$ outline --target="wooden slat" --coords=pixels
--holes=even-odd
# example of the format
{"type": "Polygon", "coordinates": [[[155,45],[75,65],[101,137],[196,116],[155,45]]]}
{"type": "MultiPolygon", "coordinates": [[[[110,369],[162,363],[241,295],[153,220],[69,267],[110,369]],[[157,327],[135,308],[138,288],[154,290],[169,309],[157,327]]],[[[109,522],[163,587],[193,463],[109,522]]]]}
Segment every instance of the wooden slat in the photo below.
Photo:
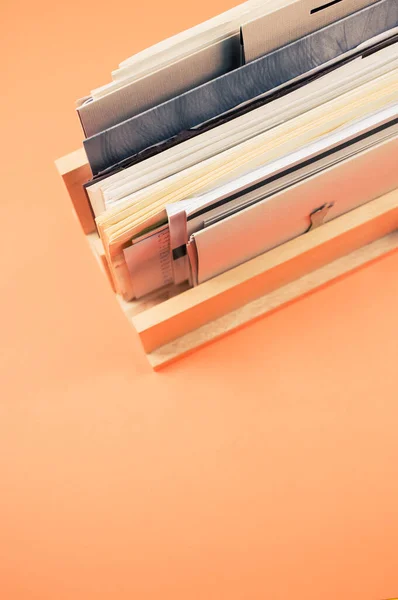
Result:
{"type": "Polygon", "coordinates": [[[87,182],[92,178],[92,174],[84,149],[82,148],[63,157],[54,162],[62,178],[70,196],[75,212],[85,234],[89,234],[96,231],[96,227],[93,214],[91,208],[86,192],[83,186],[87,182]]]}
{"type": "Polygon", "coordinates": [[[146,311],[131,319],[140,336],[146,352],[150,352],[257,298],[291,282],[395,230],[398,226],[398,190],[396,190],[331,221],[316,229],[241,265],[146,311]]]}
{"type": "MultiPolygon", "coordinates": [[[[120,305],[130,323],[137,329],[150,362],[154,368],[158,369],[184,355],[295,300],[336,279],[398,248],[398,189],[368,203],[310,232],[212,279],[193,289],[186,289],[186,285],[159,291],[148,298],[128,303],[120,301],[120,305]]],[[[92,177],[85,153],[83,149],[56,161],[59,173],[63,178],[80,221],[93,251],[113,286],[86,193],[82,185],[92,177]]]]}
{"type": "Polygon", "coordinates": [[[274,312],[279,309],[352,272],[390,253],[398,250],[398,233],[394,232],[324,266],[241,307],[215,320],[205,324],[200,327],[157,349],[147,355],[152,366],[156,371],[180,358],[232,332],[274,312]]]}

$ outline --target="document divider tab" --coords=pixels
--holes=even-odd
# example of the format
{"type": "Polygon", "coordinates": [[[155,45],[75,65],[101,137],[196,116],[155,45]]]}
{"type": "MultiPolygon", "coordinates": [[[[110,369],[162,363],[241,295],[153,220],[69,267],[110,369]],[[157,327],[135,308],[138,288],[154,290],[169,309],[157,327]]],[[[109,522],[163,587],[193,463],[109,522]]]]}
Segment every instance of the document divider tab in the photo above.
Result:
{"type": "Polygon", "coordinates": [[[179,284],[190,279],[190,271],[186,245],[188,243],[187,220],[187,216],[184,207],[186,203],[182,202],[166,206],[166,210],[168,217],[169,224],[170,246],[175,284],[179,284]]]}

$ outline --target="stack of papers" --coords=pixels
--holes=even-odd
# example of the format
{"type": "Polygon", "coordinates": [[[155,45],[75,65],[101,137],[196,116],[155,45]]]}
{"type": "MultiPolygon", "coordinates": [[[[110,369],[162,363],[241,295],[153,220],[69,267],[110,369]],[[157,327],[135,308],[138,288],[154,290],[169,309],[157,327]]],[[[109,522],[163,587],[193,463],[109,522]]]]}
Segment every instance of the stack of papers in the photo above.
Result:
{"type": "Polygon", "coordinates": [[[112,74],[112,81],[76,103],[86,137],[84,144],[94,177],[85,187],[117,292],[128,301],[164,288],[184,283],[197,285],[308,231],[313,213],[321,211],[323,223],[398,187],[398,3],[394,0],[344,0],[325,4],[303,0],[249,1],[217,17],[163,42],[121,63],[112,74]]]}

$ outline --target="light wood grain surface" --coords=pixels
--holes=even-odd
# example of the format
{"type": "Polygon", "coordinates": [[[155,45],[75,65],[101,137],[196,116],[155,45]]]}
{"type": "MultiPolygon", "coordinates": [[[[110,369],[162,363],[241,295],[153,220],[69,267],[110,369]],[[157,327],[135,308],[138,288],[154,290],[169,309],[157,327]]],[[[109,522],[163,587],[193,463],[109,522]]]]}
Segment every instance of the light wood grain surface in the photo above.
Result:
{"type": "Polygon", "coordinates": [[[154,369],[160,369],[205,345],[215,341],[260,318],[270,315],[274,311],[280,309],[314,291],[333,282],[337,279],[349,275],[353,271],[387,254],[398,250],[398,232],[395,231],[330,263],[268,293],[220,317],[201,326],[154,350],[148,354],[148,358],[154,369]]]}

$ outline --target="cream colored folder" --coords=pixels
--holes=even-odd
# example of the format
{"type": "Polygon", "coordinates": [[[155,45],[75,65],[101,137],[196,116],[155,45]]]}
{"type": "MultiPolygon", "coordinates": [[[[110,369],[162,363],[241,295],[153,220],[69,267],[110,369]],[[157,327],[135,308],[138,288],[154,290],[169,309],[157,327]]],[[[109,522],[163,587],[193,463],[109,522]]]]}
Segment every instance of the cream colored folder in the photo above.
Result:
{"type": "Polygon", "coordinates": [[[377,2],[377,0],[342,0],[336,3],[325,0],[302,0],[291,5],[283,7],[279,10],[242,24],[242,37],[245,62],[249,62],[288,42],[296,40],[310,33],[341,19],[354,12],[377,2]]]}

